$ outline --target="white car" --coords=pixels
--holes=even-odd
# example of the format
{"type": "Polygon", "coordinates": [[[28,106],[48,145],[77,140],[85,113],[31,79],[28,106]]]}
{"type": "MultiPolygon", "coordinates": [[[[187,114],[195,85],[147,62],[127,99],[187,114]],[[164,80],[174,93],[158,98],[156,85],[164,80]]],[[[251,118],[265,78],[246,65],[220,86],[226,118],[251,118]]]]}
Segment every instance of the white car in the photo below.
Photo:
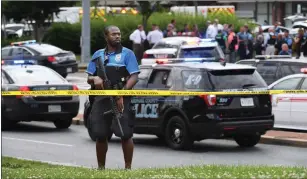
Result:
{"type": "Polygon", "coordinates": [[[187,44],[194,43],[200,41],[201,39],[197,37],[168,37],[162,39],[153,46],[152,49],[146,50],[143,55],[143,57],[141,61],[141,64],[151,64],[155,63],[156,59],[159,58],[175,58],[177,57],[177,53],[181,46],[187,44]]]}
{"type": "MultiPolygon", "coordinates": [[[[298,130],[302,130],[307,131],[307,94],[299,93],[289,93],[285,94],[272,94],[272,109],[275,116],[275,121],[274,128],[293,129],[298,130]]],[[[269,85],[269,90],[307,90],[307,68],[303,68],[301,74],[295,74],[284,77],[269,85]]]]}

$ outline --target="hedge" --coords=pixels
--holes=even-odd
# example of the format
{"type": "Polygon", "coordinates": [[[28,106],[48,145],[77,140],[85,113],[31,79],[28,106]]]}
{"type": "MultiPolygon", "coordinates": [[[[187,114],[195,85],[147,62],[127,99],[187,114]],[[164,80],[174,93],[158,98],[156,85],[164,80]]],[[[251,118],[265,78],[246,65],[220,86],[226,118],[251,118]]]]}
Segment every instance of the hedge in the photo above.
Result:
{"type": "MultiPolygon", "coordinates": [[[[105,21],[102,19],[91,19],[91,53],[93,53],[97,50],[105,46],[105,40],[103,34],[103,30],[105,26],[110,25],[115,25],[119,27],[122,33],[122,43],[125,47],[132,48],[132,43],[129,39],[129,35],[135,30],[138,24],[141,24],[143,18],[139,15],[116,15],[112,16],[107,16],[105,21]]],[[[190,24],[190,26],[197,24],[201,32],[203,32],[207,20],[214,20],[215,18],[219,19],[221,24],[228,23],[234,24],[237,31],[242,25],[249,22],[246,20],[241,20],[234,16],[218,15],[220,16],[210,16],[206,18],[202,16],[194,16],[187,14],[158,13],[153,13],[148,20],[146,32],[147,31],[151,30],[151,24],[155,23],[159,25],[161,30],[165,30],[171,19],[176,19],[176,26],[179,30],[183,29],[184,24],[190,24]]],[[[72,51],[77,54],[81,53],[80,43],[81,31],[81,23],[74,24],[64,23],[54,23],[44,36],[43,42],[49,43],[64,49],[72,51]]]]}

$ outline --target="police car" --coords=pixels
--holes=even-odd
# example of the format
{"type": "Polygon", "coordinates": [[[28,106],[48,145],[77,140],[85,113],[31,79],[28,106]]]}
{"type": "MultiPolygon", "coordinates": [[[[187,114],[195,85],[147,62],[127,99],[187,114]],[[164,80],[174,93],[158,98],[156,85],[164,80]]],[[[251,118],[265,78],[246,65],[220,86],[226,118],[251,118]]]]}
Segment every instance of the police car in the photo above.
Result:
{"type": "MultiPolygon", "coordinates": [[[[274,117],[271,104],[270,95],[266,94],[259,94],[257,95],[213,95],[191,96],[139,96],[133,97],[131,102],[135,113],[135,128],[134,133],[155,135],[165,140],[170,148],[175,149],[188,149],[192,146],[193,142],[211,138],[215,139],[224,138],[234,138],[237,143],[243,147],[252,147],[258,143],[261,135],[265,134],[267,130],[272,129],[274,124],[274,117]]],[[[189,91],[226,91],[261,90],[267,90],[267,85],[257,71],[255,67],[244,65],[228,64],[217,62],[207,62],[200,58],[193,61],[183,61],[187,59],[165,60],[157,60],[157,63],[152,65],[140,65],[140,69],[139,80],[133,89],[189,91]]],[[[89,102],[86,101],[84,115],[85,127],[87,126],[90,109],[89,102]]],[[[91,138],[91,132],[88,128],[89,134],[91,138]]]]}
{"type": "MultiPolygon", "coordinates": [[[[272,94],[272,100],[273,112],[275,116],[275,123],[274,128],[292,129],[301,130],[307,131],[307,94],[299,93],[287,93],[283,94],[272,94]]],[[[302,68],[301,71],[303,73],[297,74],[289,75],[278,80],[270,85],[268,89],[275,90],[307,90],[307,68],[302,68]]]]}
{"type": "Polygon", "coordinates": [[[294,74],[301,73],[300,70],[303,68],[307,68],[307,58],[305,58],[295,59],[290,56],[276,55],[260,55],[255,57],[255,59],[241,60],[237,62],[237,64],[241,64],[250,65],[258,68],[256,69],[266,82],[269,85],[283,77],[294,74]]]}
{"type": "MultiPolygon", "coordinates": [[[[21,121],[53,121],[55,126],[60,129],[67,128],[71,125],[73,118],[78,114],[79,108],[79,96],[1,96],[2,128],[6,129],[21,121]]],[[[8,65],[2,66],[1,71],[2,82],[1,89],[3,91],[29,91],[52,90],[78,90],[77,86],[71,84],[54,70],[44,66],[23,64],[24,65],[8,65]]]]}
{"type": "Polygon", "coordinates": [[[196,43],[200,41],[201,39],[197,37],[180,37],[176,36],[178,37],[170,37],[164,38],[162,39],[153,46],[152,49],[146,50],[143,55],[143,57],[141,61],[141,64],[151,64],[155,63],[156,59],[161,58],[176,58],[178,55],[178,50],[179,52],[181,46],[193,43],[196,43]]]}
{"type": "Polygon", "coordinates": [[[54,70],[60,74],[65,78],[69,73],[73,73],[78,71],[78,66],[75,55],[72,52],[63,50],[50,44],[38,43],[34,40],[30,40],[28,41],[15,42],[8,46],[4,47],[1,51],[2,65],[11,65],[13,62],[13,60],[36,60],[37,64],[45,66],[50,68],[54,70]]]}
{"type": "MultiPolygon", "coordinates": [[[[218,44],[216,40],[208,39],[200,39],[197,41],[190,41],[189,43],[181,45],[174,55],[171,57],[175,56],[175,58],[215,58],[217,62],[218,61],[226,59],[225,58],[225,56],[222,50],[218,44]]],[[[155,60],[163,58],[171,58],[168,56],[159,56],[157,55],[155,60]]],[[[153,64],[153,61],[145,61],[146,60],[142,61],[142,64],[153,64]]]]}

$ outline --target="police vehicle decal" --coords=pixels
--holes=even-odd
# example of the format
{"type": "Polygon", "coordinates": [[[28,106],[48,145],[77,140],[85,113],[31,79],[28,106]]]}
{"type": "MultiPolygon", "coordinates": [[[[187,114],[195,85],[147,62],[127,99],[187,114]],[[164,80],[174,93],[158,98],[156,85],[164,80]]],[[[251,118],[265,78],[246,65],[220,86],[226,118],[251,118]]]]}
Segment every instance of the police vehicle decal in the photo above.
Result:
{"type": "Polygon", "coordinates": [[[135,116],[137,118],[158,118],[159,99],[157,98],[141,98],[137,99],[135,98],[131,100],[131,103],[134,104],[135,116]]]}

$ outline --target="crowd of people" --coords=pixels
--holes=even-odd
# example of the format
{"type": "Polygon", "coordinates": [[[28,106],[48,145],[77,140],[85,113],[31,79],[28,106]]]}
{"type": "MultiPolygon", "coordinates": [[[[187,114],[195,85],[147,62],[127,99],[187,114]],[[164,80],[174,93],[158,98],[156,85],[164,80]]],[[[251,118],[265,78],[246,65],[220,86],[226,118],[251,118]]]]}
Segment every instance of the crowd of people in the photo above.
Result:
{"type": "Polygon", "coordinates": [[[296,58],[300,58],[302,51],[304,56],[307,56],[307,29],[300,29],[298,33],[295,37],[290,36],[288,31],[283,31],[278,27],[282,24],[280,22],[276,22],[272,28],[269,28],[268,33],[263,33],[263,29],[259,25],[257,33],[253,33],[251,29],[247,25],[241,26],[239,32],[235,32],[235,28],[233,24],[220,24],[218,19],[216,19],[212,22],[208,21],[203,32],[199,31],[198,27],[195,23],[190,29],[190,24],[185,24],[182,30],[176,28],[176,21],[173,19],[167,26],[165,30],[161,30],[157,24],[152,24],[152,30],[146,35],[142,25],[139,25],[137,29],[130,35],[130,40],[133,41],[133,48],[138,60],[141,60],[144,50],[144,46],[143,44],[146,40],[150,48],[157,42],[163,38],[177,36],[191,36],[203,38],[215,39],[219,44],[226,55],[229,62],[233,63],[239,60],[252,58],[256,55],[287,55],[296,56],[296,58]]]}

